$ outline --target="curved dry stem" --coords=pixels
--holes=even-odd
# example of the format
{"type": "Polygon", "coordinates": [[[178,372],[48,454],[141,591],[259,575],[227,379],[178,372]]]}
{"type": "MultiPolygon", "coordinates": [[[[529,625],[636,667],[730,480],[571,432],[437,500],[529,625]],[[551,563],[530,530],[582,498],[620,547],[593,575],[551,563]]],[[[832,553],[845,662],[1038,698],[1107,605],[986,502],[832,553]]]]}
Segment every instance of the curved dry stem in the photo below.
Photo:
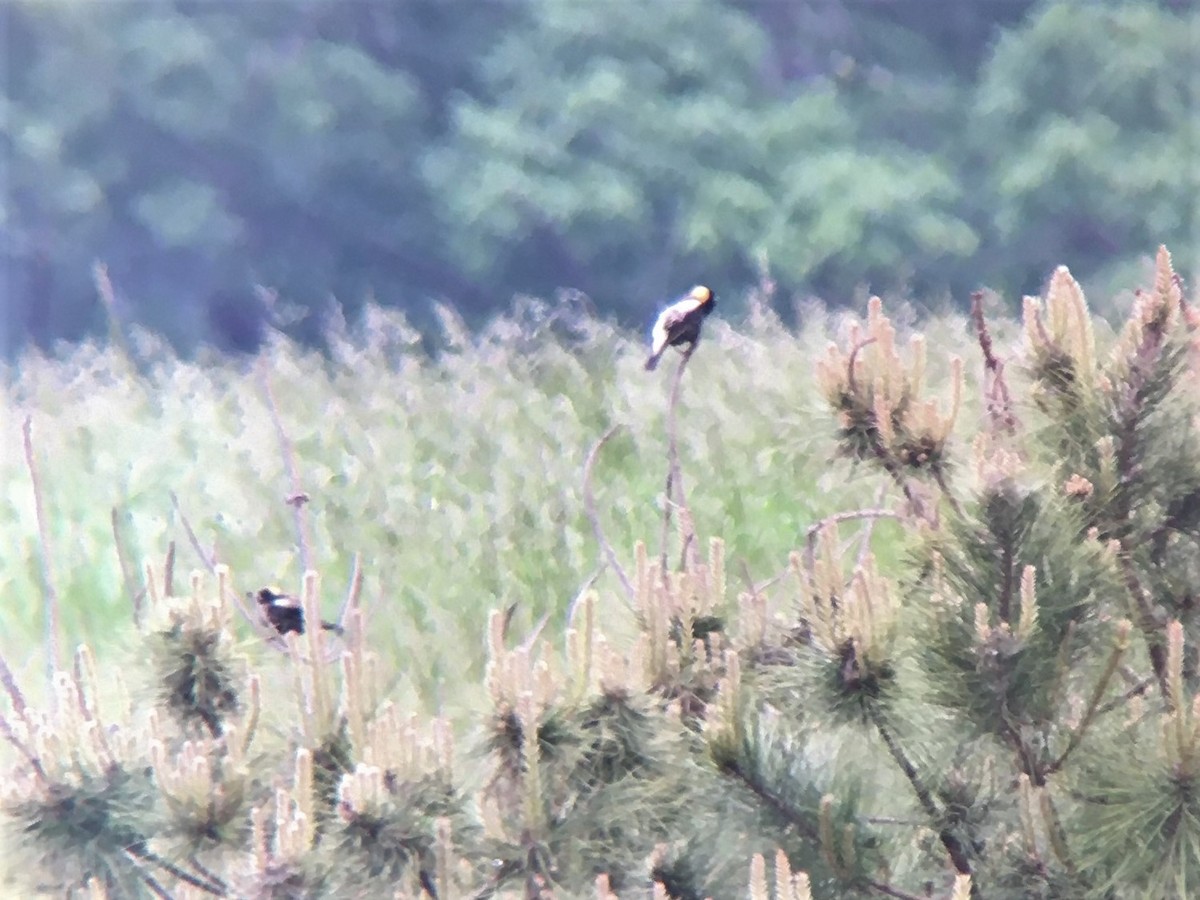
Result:
{"type": "MultiPolygon", "coordinates": [[[[834,514],[821,519],[806,530],[805,552],[804,558],[806,570],[811,576],[815,560],[816,545],[821,531],[830,524],[839,524],[845,522],[865,519],[872,522],[882,518],[897,519],[901,518],[899,514],[891,510],[877,508],[848,511],[834,514]]],[[[868,531],[864,538],[864,546],[868,546],[870,535],[868,531]]],[[[860,550],[860,563],[865,557],[865,550],[860,550]]]]}
{"type": "Polygon", "coordinates": [[[60,667],[60,636],[58,594],[54,583],[51,545],[44,506],[42,486],[36,462],[32,438],[32,415],[27,415],[23,423],[22,430],[25,461],[29,474],[33,492],[36,519],[41,550],[40,562],[45,619],[45,638],[47,677],[49,684],[60,667]]]}
{"type": "Polygon", "coordinates": [[[622,426],[618,424],[610,427],[595,443],[586,457],[582,480],[582,489],[585,513],[592,527],[594,535],[601,549],[607,563],[615,572],[626,595],[628,605],[632,604],[636,596],[636,592],[632,583],[621,565],[611,544],[605,536],[596,508],[594,494],[592,490],[592,474],[600,451],[604,445],[622,426]]]}
{"type": "Polygon", "coordinates": [[[349,611],[359,607],[363,582],[363,574],[361,566],[361,555],[356,552],[353,557],[351,577],[346,596],[340,609],[336,621],[339,627],[344,627],[346,623],[346,618],[349,611]]]}
{"type": "MultiPolygon", "coordinates": [[[[188,518],[182,509],[179,499],[173,490],[169,494],[174,510],[178,516],[193,549],[208,572],[213,575],[216,571],[216,563],[205,550],[201,544],[188,518]]],[[[277,643],[278,634],[269,628],[257,617],[251,614],[237,591],[228,588],[227,597],[257,633],[271,643],[277,643]]]]}
{"type": "Polygon", "coordinates": [[[603,566],[595,570],[584,582],[569,605],[564,618],[565,623],[572,623],[575,613],[580,603],[584,600],[603,570],[603,566]]]}
{"type": "Polygon", "coordinates": [[[855,372],[857,357],[861,350],[877,341],[876,337],[870,337],[859,341],[851,349],[847,363],[847,386],[850,393],[853,394],[857,392],[857,383],[855,372]]]}
{"type": "Polygon", "coordinates": [[[284,428],[277,404],[272,391],[265,357],[258,369],[258,378],[273,426],[289,483],[286,502],[291,505],[301,572],[307,572],[313,569],[305,508],[310,497],[302,487],[294,445],[284,428]]]}
{"type": "Polygon", "coordinates": [[[164,596],[174,596],[174,575],[176,552],[176,545],[174,540],[169,540],[164,564],[163,579],[163,592],[164,596]]]}

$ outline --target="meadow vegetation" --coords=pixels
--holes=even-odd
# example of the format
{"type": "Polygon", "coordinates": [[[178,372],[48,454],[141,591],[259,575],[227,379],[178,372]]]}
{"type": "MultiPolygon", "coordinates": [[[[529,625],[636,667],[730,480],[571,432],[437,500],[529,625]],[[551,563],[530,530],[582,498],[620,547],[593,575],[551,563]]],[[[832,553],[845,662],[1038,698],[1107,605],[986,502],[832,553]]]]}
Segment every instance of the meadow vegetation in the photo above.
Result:
{"type": "Polygon", "coordinates": [[[571,307],[529,304],[475,336],[446,310],[435,357],[398,315],[372,309],[358,326],[333,328],[327,357],[278,339],[255,359],[181,359],[146,335],[24,360],[5,375],[4,420],[26,423],[27,457],[5,455],[6,630],[2,642],[5,848],[12,887],[105,896],[736,897],[1187,897],[1200,877],[1200,704],[1194,586],[1200,574],[1199,317],[1163,250],[1120,324],[1096,319],[1066,268],[1011,321],[976,294],[971,316],[916,317],[873,298],[855,315],[805,310],[799,330],[784,329],[759,288],[737,328],[713,319],[696,354],[647,377],[641,343],[571,307]],[[309,623],[336,615],[346,631],[279,638],[244,612],[243,593],[273,580],[299,593],[309,623]],[[44,639],[45,598],[56,595],[59,622],[44,639]]]}
{"type": "MultiPolygon", "coordinates": [[[[441,352],[433,359],[399,312],[372,309],[352,333],[334,334],[328,357],[280,338],[255,359],[182,359],[144,333],[133,338],[133,360],[117,345],[86,344],[50,358],[29,354],[6,376],[3,421],[11,423],[13,451],[4,456],[3,542],[18,550],[0,574],[6,596],[39,597],[41,574],[31,487],[18,443],[20,422],[31,413],[65,634],[103,649],[121,634],[134,609],[118,563],[111,514],[116,510],[123,553],[136,571],[144,559],[160,560],[173,539],[180,576],[201,565],[182,526],[181,509],[206,550],[230,566],[244,591],[275,583],[296,592],[302,572],[289,496],[293,489],[264,388],[267,384],[307,493],[312,560],[337,606],[359,554],[375,643],[426,705],[453,709],[481,673],[484,648],[480,627],[489,609],[517,604],[516,626],[528,626],[549,611],[559,626],[567,605],[602,562],[582,503],[582,468],[590,446],[612,425],[621,425],[596,463],[594,489],[604,528],[629,565],[634,541],[658,534],[666,445],[663,431],[668,383],[640,371],[645,349],[639,338],[565,307],[525,309],[473,337],[445,310],[441,352]]],[[[713,321],[683,392],[678,441],[698,530],[724,538],[732,561],[744,560],[760,580],[777,573],[809,526],[836,509],[869,503],[881,478],[834,465],[833,433],[814,385],[813,363],[838,327],[837,319],[813,307],[799,332],[786,331],[764,306],[743,327],[713,321]]],[[[10,653],[41,639],[41,604],[26,601],[13,608],[3,647],[10,653]]],[[[961,317],[924,324],[940,344],[969,353],[969,334],[961,317]]],[[[603,592],[616,585],[611,573],[601,571],[595,586],[603,592]]]]}

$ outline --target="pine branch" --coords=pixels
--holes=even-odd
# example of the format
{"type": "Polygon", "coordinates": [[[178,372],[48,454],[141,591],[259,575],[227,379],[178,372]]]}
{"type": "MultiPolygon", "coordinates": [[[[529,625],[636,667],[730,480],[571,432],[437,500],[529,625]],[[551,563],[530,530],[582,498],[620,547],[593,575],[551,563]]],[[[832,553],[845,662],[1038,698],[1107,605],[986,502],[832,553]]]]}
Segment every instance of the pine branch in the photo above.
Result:
{"type": "Polygon", "coordinates": [[[1080,723],[1072,732],[1066,748],[1045,770],[1043,775],[1048,776],[1060,770],[1070,756],[1081,744],[1089,728],[1101,711],[1100,702],[1117,670],[1121,660],[1127,648],[1127,639],[1132,624],[1126,619],[1119,624],[1117,639],[1099,679],[1094,688],[1080,723]]]}
{"type": "Polygon", "coordinates": [[[721,772],[735,778],[785,822],[792,826],[806,838],[817,843],[820,839],[819,831],[808,819],[803,816],[782,798],[772,791],[758,778],[747,772],[738,760],[730,760],[721,765],[721,772]]]}
{"type": "Polygon", "coordinates": [[[216,896],[228,896],[223,884],[214,884],[184,869],[150,850],[143,844],[136,844],[126,849],[127,854],[156,866],[167,872],[173,877],[190,885],[206,893],[216,896]]]}
{"type": "Polygon", "coordinates": [[[1151,599],[1142,587],[1140,580],[1127,552],[1122,548],[1118,562],[1125,586],[1138,612],[1138,624],[1145,638],[1153,672],[1168,710],[1173,707],[1172,695],[1168,685],[1166,646],[1162,626],[1157,621],[1151,599]]]}
{"type": "MultiPolygon", "coordinates": [[[[810,841],[817,842],[821,840],[819,829],[813,826],[810,821],[774,792],[768,789],[763,782],[746,771],[738,761],[732,760],[722,765],[721,770],[724,774],[734,777],[747,789],[777,815],[810,841]]],[[[916,895],[910,894],[883,882],[867,878],[863,883],[872,890],[880,894],[900,900],[921,900],[916,895]]]]}
{"type": "Polygon", "coordinates": [[[174,596],[174,575],[176,551],[175,540],[170,540],[168,543],[167,553],[164,561],[163,582],[163,590],[164,596],[174,596]]]}
{"type": "MultiPolygon", "coordinates": [[[[886,724],[881,713],[874,704],[867,704],[867,709],[872,722],[892,757],[912,787],[922,808],[935,827],[939,827],[938,837],[948,853],[956,871],[964,875],[973,875],[968,853],[960,840],[949,827],[940,825],[943,814],[935,802],[931,793],[914,765],[904,752],[886,724]]],[[[972,897],[978,898],[977,888],[972,885],[972,897]]]]}

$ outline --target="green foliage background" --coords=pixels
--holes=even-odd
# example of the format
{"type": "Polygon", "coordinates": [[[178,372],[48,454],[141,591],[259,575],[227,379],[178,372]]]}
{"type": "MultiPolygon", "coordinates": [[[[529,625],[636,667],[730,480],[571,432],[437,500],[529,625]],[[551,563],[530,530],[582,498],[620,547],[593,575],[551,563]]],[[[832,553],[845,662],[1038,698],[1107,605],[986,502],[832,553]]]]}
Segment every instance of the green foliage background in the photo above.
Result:
{"type": "Polygon", "coordinates": [[[199,341],[252,346],[265,311],[251,286],[266,284],[310,314],[292,333],[314,339],[332,295],[353,314],[372,296],[429,324],[429,297],[448,299],[476,324],[520,292],[548,298],[561,287],[583,290],[602,311],[641,324],[657,302],[702,279],[730,297],[741,293],[767,255],[785,296],[817,294],[835,305],[861,285],[931,297],[989,284],[1010,294],[1038,289],[1053,265],[1064,263],[1100,293],[1131,283],[1138,252],[1161,241],[1175,246],[1177,268],[1194,272],[1197,245],[1200,13],[1184,2],[1050,0],[995,3],[770,3],[705,0],[574,2],[567,0],[406,0],[402,3],[278,2],[49,3],[19,0],[5,5],[5,84],[0,147],[8,162],[0,208],[0,262],[5,278],[0,342],[9,352],[26,340],[76,336],[104,325],[90,277],[93,260],[105,260],[118,288],[118,311],[188,347],[199,341]]]}

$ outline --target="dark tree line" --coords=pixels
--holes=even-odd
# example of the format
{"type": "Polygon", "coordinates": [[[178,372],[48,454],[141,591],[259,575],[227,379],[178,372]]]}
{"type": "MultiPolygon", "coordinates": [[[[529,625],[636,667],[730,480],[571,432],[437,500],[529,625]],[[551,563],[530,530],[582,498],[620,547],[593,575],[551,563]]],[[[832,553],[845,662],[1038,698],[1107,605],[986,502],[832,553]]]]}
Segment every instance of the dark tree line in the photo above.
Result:
{"type": "Polygon", "coordinates": [[[255,285],[269,286],[308,315],[291,327],[314,337],[333,298],[352,313],[369,298],[405,307],[419,320],[431,299],[447,299],[476,321],[523,293],[549,297],[564,287],[583,290],[600,309],[639,323],[659,300],[700,279],[734,295],[756,276],[764,258],[785,291],[839,302],[863,285],[930,298],[989,284],[1013,295],[1038,288],[1059,261],[1100,288],[1131,281],[1131,270],[1159,242],[1173,243],[1183,272],[1194,266],[1200,172],[1195,143],[1200,17],[1187,3],[885,3],[827,2],[460,0],[378,2],[45,4],[19,1],[5,5],[5,114],[0,123],[7,172],[0,231],[4,347],[78,336],[104,327],[91,266],[103,260],[117,287],[117,315],[166,333],[183,346],[202,340],[253,347],[267,309],[255,285]]]}

